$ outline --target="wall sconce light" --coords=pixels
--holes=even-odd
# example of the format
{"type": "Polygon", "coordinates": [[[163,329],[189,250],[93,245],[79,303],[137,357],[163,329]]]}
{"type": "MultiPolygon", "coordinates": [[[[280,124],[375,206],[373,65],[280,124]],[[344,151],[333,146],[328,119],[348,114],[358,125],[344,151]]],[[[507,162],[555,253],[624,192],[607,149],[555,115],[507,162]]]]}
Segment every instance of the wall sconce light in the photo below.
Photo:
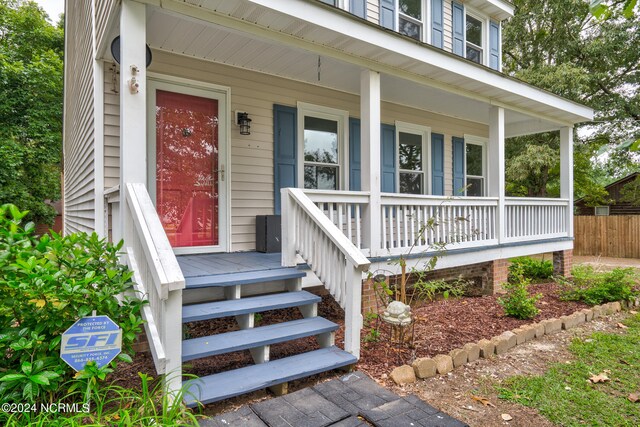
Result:
{"type": "Polygon", "coordinates": [[[236,124],[239,126],[241,135],[250,135],[250,124],[252,120],[248,117],[248,113],[246,112],[236,112],[236,124]]]}

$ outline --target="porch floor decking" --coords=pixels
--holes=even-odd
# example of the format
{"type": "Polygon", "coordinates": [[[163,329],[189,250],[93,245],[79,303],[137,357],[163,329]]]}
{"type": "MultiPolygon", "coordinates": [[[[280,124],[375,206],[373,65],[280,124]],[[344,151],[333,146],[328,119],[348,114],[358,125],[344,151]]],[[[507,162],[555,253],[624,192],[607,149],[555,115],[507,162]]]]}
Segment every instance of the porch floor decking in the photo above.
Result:
{"type": "Polygon", "coordinates": [[[283,268],[281,264],[281,253],[239,252],[234,253],[221,253],[190,255],[180,255],[176,257],[185,278],[189,278],[203,276],[211,276],[225,274],[242,273],[256,271],[273,270],[283,268]]]}

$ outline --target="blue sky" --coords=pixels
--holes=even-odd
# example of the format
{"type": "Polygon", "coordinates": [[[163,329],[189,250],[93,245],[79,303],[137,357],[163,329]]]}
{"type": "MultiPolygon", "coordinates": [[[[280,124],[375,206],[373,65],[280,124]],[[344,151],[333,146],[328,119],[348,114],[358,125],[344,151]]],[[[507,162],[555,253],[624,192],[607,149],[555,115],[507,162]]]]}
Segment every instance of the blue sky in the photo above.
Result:
{"type": "Polygon", "coordinates": [[[64,0],[35,0],[47,13],[49,16],[51,21],[55,23],[58,21],[59,14],[64,13],[64,0]]]}

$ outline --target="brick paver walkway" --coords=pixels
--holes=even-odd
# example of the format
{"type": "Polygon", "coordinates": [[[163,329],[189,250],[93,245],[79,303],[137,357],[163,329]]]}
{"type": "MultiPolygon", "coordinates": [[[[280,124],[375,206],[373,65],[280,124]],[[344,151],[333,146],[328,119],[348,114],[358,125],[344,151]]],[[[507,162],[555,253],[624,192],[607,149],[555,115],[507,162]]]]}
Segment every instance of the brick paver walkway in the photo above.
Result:
{"type": "Polygon", "coordinates": [[[283,396],[244,406],[236,411],[200,422],[201,427],[323,427],[329,426],[338,427],[372,426],[381,427],[465,427],[465,424],[436,409],[413,395],[402,397],[380,386],[365,374],[360,372],[353,372],[342,377],[283,396]]]}

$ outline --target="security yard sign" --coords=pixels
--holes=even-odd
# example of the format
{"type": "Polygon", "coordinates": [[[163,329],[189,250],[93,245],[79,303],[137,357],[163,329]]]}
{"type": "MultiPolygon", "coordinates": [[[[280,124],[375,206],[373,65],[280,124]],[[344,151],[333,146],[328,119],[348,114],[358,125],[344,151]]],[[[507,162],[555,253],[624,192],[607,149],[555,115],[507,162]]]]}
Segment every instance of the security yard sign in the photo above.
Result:
{"type": "Polygon", "coordinates": [[[110,363],[121,351],[122,331],[117,324],[112,321],[108,316],[93,316],[89,317],[84,317],[75,322],[69,329],[62,334],[61,357],[64,361],[76,371],[82,370],[88,362],[94,361],[100,368],[110,363]]]}

